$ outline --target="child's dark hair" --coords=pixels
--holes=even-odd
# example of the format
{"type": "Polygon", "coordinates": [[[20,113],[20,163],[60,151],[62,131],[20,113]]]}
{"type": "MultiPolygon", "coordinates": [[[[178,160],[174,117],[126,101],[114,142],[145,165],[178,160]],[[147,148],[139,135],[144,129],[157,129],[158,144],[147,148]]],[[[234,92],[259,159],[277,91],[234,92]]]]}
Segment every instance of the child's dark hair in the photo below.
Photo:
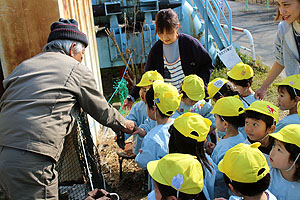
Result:
{"type": "Polygon", "coordinates": [[[243,87],[248,87],[248,83],[250,87],[252,85],[252,81],[253,77],[252,77],[248,79],[238,80],[232,79],[232,78],[228,76],[228,80],[236,85],[243,87]]]}
{"type": "Polygon", "coordinates": [[[165,29],[167,33],[172,33],[174,29],[176,29],[180,23],[177,15],[175,11],[169,8],[167,9],[163,9],[159,11],[156,15],[155,22],[156,27],[155,32],[155,34],[160,34],[164,32],[165,29]]]}
{"type": "MultiPolygon", "coordinates": [[[[290,154],[289,160],[293,162],[294,162],[300,152],[300,149],[297,145],[288,143],[282,142],[284,145],[286,149],[290,154]]],[[[294,180],[295,181],[299,181],[300,179],[300,160],[299,157],[295,164],[296,170],[296,171],[293,176],[294,180]]]]}
{"type": "Polygon", "coordinates": [[[234,89],[234,87],[232,83],[231,82],[227,82],[220,88],[219,92],[216,93],[213,97],[213,98],[215,101],[219,100],[222,96],[225,97],[230,96],[239,95],[238,91],[234,89]]]}
{"type": "MultiPolygon", "coordinates": [[[[155,181],[162,196],[162,199],[164,200],[168,198],[166,197],[173,196],[177,197],[177,189],[176,191],[173,187],[161,184],[156,181],[155,181]]],[[[188,194],[180,192],[179,191],[179,195],[178,200],[188,200],[192,199],[197,200],[206,200],[206,198],[202,190],[199,194],[188,194]]]]}
{"type": "Polygon", "coordinates": [[[185,99],[185,98],[189,98],[185,92],[181,89],[180,92],[182,94],[182,98],[185,99]]]}
{"type": "Polygon", "coordinates": [[[272,125],[276,125],[276,121],[270,116],[263,114],[262,113],[251,110],[246,110],[246,117],[244,118],[251,118],[257,120],[261,120],[265,122],[266,126],[266,130],[270,128],[271,128],[272,125]]]}
{"type": "MultiPolygon", "coordinates": [[[[227,177],[226,174],[223,174],[224,180],[226,184],[226,185],[231,184],[235,190],[245,196],[249,196],[249,197],[258,195],[262,193],[266,190],[268,189],[270,182],[270,176],[269,172],[266,176],[254,183],[243,183],[232,180],[227,177]]],[[[260,174],[264,172],[265,169],[261,169],[258,173],[260,174]]]]}
{"type": "MultiPolygon", "coordinates": [[[[170,136],[169,143],[168,148],[169,146],[169,153],[178,153],[189,154],[197,157],[198,160],[201,164],[203,168],[206,167],[211,173],[213,167],[212,165],[206,157],[205,155],[204,146],[204,141],[202,142],[198,142],[194,139],[187,137],[186,137],[179,132],[174,126],[173,124],[169,129],[170,136]]],[[[198,132],[193,131],[191,134],[198,136],[198,132]]]]}
{"type": "Polygon", "coordinates": [[[286,85],[279,85],[278,88],[278,92],[282,92],[283,88],[285,88],[289,94],[290,95],[290,99],[293,100],[297,99],[296,98],[296,95],[300,97],[300,90],[299,90],[295,88],[290,87],[292,86],[286,85]],[[294,93],[296,92],[296,94],[294,93]]]}
{"type": "MultiPolygon", "coordinates": [[[[154,91],[152,86],[146,93],[146,103],[149,109],[152,109],[154,105],[154,91]]],[[[155,105],[159,113],[162,118],[168,118],[170,117],[166,115],[161,112],[159,108],[155,105]]],[[[170,113],[170,114],[174,113],[171,111],[167,111],[172,113],[170,113]]]]}
{"type": "Polygon", "coordinates": [[[226,116],[222,116],[218,115],[223,122],[224,120],[231,124],[231,125],[237,129],[237,128],[242,127],[245,125],[245,117],[246,117],[245,113],[242,113],[238,116],[232,116],[230,117],[226,116]]]}

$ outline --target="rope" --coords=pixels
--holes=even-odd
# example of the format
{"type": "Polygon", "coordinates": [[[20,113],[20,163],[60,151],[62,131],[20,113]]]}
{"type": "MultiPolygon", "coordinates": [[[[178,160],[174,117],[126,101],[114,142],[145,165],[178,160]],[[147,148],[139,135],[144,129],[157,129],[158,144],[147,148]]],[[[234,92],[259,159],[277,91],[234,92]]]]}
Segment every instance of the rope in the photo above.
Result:
{"type": "MultiPolygon", "coordinates": [[[[132,56],[133,51],[132,51],[129,58],[125,68],[124,72],[120,81],[114,92],[108,101],[108,104],[110,102],[115,94],[118,90],[122,82],[122,80],[123,80],[129,64],[130,60],[132,56]]],[[[90,129],[93,128],[94,124],[95,126],[95,120],[93,124],[92,124],[90,129]]]]}
{"type": "Polygon", "coordinates": [[[129,62],[131,58],[133,51],[132,51],[129,58],[125,69],[122,77],[117,87],[112,95],[108,101],[108,104],[110,102],[115,94],[118,90],[122,82],[122,80],[123,80],[128,67],[129,62]]]}
{"type": "MultiPolygon", "coordinates": [[[[84,143],[83,142],[82,133],[83,135],[83,131],[84,130],[80,129],[79,133],[82,147],[85,161],[86,165],[86,167],[90,183],[92,191],[93,190],[94,190],[93,184],[92,181],[92,175],[89,168],[86,154],[85,150],[84,146],[85,147],[84,143]]],[[[81,123],[80,119],[77,118],[77,123],[81,125],[81,123]]]]}

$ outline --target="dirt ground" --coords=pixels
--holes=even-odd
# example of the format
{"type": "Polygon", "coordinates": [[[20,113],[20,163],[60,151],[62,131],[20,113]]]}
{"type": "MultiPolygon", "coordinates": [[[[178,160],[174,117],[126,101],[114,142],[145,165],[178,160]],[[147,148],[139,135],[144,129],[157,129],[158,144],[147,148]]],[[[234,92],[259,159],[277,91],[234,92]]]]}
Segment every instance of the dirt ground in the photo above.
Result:
{"type": "Polygon", "coordinates": [[[129,160],[123,159],[122,179],[120,181],[120,172],[119,165],[118,156],[116,152],[118,148],[117,144],[114,140],[114,133],[111,131],[107,131],[105,137],[102,137],[102,141],[98,143],[98,148],[100,151],[102,169],[105,179],[113,192],[117,192],[122,200],[135,200],[146,199],[148,192],[147,190],[143,189],[143,185],[145,178],[144,171],[138,167],[134,160],[134,159],[129,160]]]}

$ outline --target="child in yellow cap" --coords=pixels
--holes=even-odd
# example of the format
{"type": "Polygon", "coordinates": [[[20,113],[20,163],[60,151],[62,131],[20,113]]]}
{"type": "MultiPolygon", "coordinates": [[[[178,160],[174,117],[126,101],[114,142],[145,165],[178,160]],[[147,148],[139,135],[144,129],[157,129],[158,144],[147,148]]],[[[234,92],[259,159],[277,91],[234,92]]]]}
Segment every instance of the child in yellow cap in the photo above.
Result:
{"type": "MultiPolygon", "coordinates": [[[[135,159],[137,163],[142,169],[146,169],[147,163],[153,160],[159,160],[168,153],[168,144],[170,135],[168,132],[169,127],[173,124],[174,120],[170,117],[177,109],[180,103],[181,95],[178,94],[177,88],[169,84],[164,83],[163,81],[158,80],[153,83],[153,87],[152,87],[147,91],[146,95],[147,113],[149,118],[157,122],[157,126],[156,126],[150,131],[147,134],[144,138],[142,143],[141,148],[135,159]]],[[[152,183],[148,182],[150,187],[152,183]]],[[[149,189],[154,189],[154,186],[149,189]]]]}
{"type": "Polygon", "coordinates": [[[170,135],[169,146],[169,153],[180,153],[189,154],[197,157],[197,158],[202,165],[204,172],[204,184],[203,191],[207,199],[214,199],[214,186],[217,166],[213,162],[209,155],[205,153],[204,145],[207,136],[210,130],[210,127],[212,123],[209,119],[203,117],[197,113],[193,113],[187,112],[175,119],[173,124],[169,130],[170,135]]]}
{"type": "Polygon", "coordinates": [[[180,115],[187,112],[197,113],[204,117],[209,119],[212,123],[212,126],[215,127],[214,124],[215,120],[214,115],[210,113],[212,109],[212,105],[204,100],[205,96],[205,90],[204,83],[202,79],[196,75],[190,75],[185,77],[182,83],[179,93],[183,94],[180,104],[179,108],[177,109],[177,113],[180,115]]]}
{"type": "Polygon", "coordinates": [[[160,160],[152,161],[148,163],[147,168],[150,175],[153,179],[156,187],[155,190],[155,199],[185,200],[190,200],[192,199],[197,200],[206,199],[202,191],[203,185],[203,172],[202,167],[200,163],[195,156],[192,156],[188,154],[173,153],[167,155],[160,160]]]}
{"type": "Polygon", "coordinates": [[[270,153],[270,163],[272,167],[270,171],[271,177],[271,183],[269,189],[278,199],[300,199],[300,136],[300,124],[291,124],[282,128],[282,129],[275,133],[269,135],[275,139],[274,145],[270,153]]]}
{"type": "Polygon", "coordinates": [[[243,143],[248,143],[248,144],[256,142],[260,142],[262,144],[259,148],[265,156],[268,162],[269,158],[269,154],[272,148],[274,141],[273,139],[269,137],[270,133],[274,132],[275,128],[277,122],[279,117],[278,108],[271,103],[266,101],[255,101],[245,110],[246,114],[245,125],[245,131],[247,135],[247,140],[243,143]]]}
{"type": "MultiPolygon", "coordinates": [[[[156,71],[148,71],[142,75],[141,81],[136,85],[140,88],[139,94],[141,99],[141,100],[133,106],[129,113],[126,117],[126,119],[134,121],[137,126],[139,126],[144,123],[144,121],[148,118],[147,113],[147,109],[146,102],[145,98],[147,90],[151,87],[154,81],[159,80],[163,81],[163,77],[156,71]]],[[[132,139],[133,143],[133,152],[136,156],[137,155],[142,143],[143,139],[143,137],[142,137],[137,134],[132,136],[134,137],[132,139]]],[[[130,134],[126,134],[126,139],[127,139],[131,136],[130,134]]]]}
{"type": "Polygon", "coordinates": [[[260,144],[259,142],[250,145],[241,143],[233,147],[227,151],[224,157],[220,162],[218,166],[219,170],[223,173],[224,179],[226,184],[230,189],[236,196],[233,195],[228,199],[233,200],[243,199],[246,200],[254,199],[259,200],[275,200],[277,199],[271,192],[267,190],[269,186],[270,182],[270,178],[269,167],[265,158],[258,148],[260,144]]]}
{"type": "MultiPolygon", "coordinates": [[[[221,78],[215,78],[214,80],[210,81],[207,87],[207,91],[209,96],[205,99],[211,99],[215,102],[219,99],[224,97],[238,95],[238,91],[234,89],[234,85],[232,83],[225,79],[221,78]]],[[[225,134],[226,133],[219,130],[218,131],[218,137],[223,137],[225,134]]]]}
{"type": "Polygon", "coordinates": [[[278,105],[280,110],[287,110],[289,111],[288,115],[279,121],[276,126],[275,132],[278,132],[280,129],[289,124],[300,124],[300,121],[297,114],[297,104],[300,100],[300,75],[296,73],[296,75],[289,76],[279,83],[278,83],[274,85],[278,85],[278,94],[279,92],[278,101],[278,105]]]}
{"type": "Polygon", "coordinates": [[[249,107],[250,104],[257,100],[259,100],[254,97],[255,92],[251,89],[252,80],[254,76],[254,72],[251,66],[248,65],[241,62],[237,64],[228,72],[227,71],[228,79],[231,83],[232,82],[239,93],[240,97],[243,97],[242,101],[244,105],[245,108],[249,107]]]}
{"type": "MultiPolygon", "coordinates": [[[[219,161],[225,156],[226,151],[237,144],[244,142],[245,138],[241,132],[239,132],[238,128],[243,126],[245,121],[244,106],[237,95],[232,97],[224,97],[218,100],[214,106],[212,112],[215,116],[216,122],[215,122],[217,130],[225,132],[225,135],[218,142],[215,146],[209,142],[207,146],[213,150],[211,157],[214,163],[218,165],[219,161]]],[[[215,186],[215,197],[228,197],[228,191],[222,177],[221,173],[217,171],[217,174],[215,186]]]]}
{"type": "Polygon", "coordinates": [[[237,90],[235,90],[234,86],[232,83],[225,79],[221,78],[215,78],[214,80],[210,81],[207,87],[208,96],[207,99],[211,99],[216,102],[219,99],[223,97],[230,96],[238,95],[239,94],[237,90]]]}

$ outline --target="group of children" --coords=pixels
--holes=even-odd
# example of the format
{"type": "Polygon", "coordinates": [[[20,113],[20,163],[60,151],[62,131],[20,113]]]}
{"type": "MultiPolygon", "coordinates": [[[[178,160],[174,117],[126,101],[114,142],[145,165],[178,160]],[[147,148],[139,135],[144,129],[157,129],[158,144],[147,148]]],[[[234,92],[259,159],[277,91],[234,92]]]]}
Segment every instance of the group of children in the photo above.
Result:
{"type": "Polygon", "coordinates": [[[209,96],[205,99],[205,87],[202,79],[195,75],[186,76],[183,80],[179,91],[172,84],[165,83],[161,75],[156,71],[146,71],[139,83],[141,101],[133,106],[127,118],[134,121],[139,128],[133,134],[133,152],[136,156],[135,160],[140,167],[149,172],[148,188],[153,191],[148,194],[148,199],[211,199],[219,198],[232,199],[300,199],[300,122],[297,110],[297,104],[300,100],[300,75],[291,75],[278,84],[278,108],[269,102],[256,100],[251,85],[254,74],[253,69],[248,65],[239,63],[227,73],[229,79],[216,78],[208,84],[207,91],[209,96]],[[279,110],[288,110],[288,115],[279,121],[279,110]],[[214,100],[214,106],[209,102],[214,100]]]}

